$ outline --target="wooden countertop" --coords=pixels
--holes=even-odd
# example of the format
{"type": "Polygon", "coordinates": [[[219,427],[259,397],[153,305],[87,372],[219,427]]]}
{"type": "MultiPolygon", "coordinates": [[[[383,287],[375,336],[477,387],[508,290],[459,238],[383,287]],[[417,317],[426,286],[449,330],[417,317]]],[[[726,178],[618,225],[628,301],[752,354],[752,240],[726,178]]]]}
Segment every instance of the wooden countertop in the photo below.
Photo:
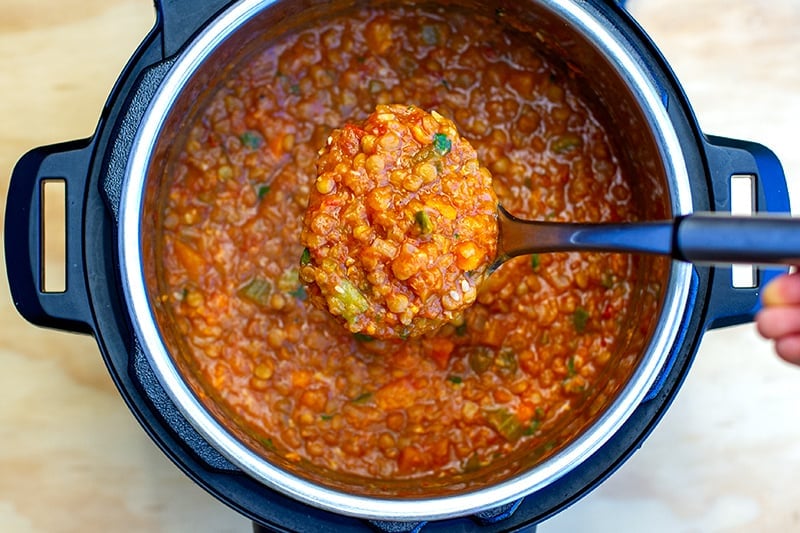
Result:
{"type": "MultiPolygon", "coordinates": [[[[0,532],[135,531],[249,532],[250,523],[197,487],[163,456],[140,428],[112,384],[93,338],[37,328],[20,319],[11,302],[7,282],[0,284],[0,532]]],[[[539,527],[540,532],[781,531],[800,530],[800,511],[796,475],[800,468],[800,419],[796,409],[800,383],[800,370],[780,362],[750,324],[706,333],[693,368],[674,405],[641,450],[614,476],[584,500],[539,527]]],[[[761,142],[775,151],[783,163],[795,206],[800,188],[800,0],[630,0],[629,9],[655,40],[680,78],[705,132],[761,142]]],[[[143,0],[0,0],[0,190],[5,198],[10,172],[18,158],[31,147],[90,136],[116,76],[155,20],[151,2],[143,0]]]]}

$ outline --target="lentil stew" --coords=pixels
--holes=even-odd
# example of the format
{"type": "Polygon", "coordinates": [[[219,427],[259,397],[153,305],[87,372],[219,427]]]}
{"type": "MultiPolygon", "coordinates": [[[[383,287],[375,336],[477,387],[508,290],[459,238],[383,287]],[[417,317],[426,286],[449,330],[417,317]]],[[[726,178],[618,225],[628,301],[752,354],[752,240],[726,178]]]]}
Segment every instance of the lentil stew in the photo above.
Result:
{"type": "Polygon", "coordinates": [[[380,105],[365,121],[335,129],[320,154],[317,177],[311,190],[300,242],[306,246],[301,263],[300,278],[307,283],[313,302],[340,318],[350,331],[380,338],[406,338],[419,336],[459,317],[476,299],[478,289],[496,256],[498,232],[496,200],[489,171],[479,163],[475,150],[458,132],[453,122],[434,111],[429,113],[411,104],[380,105]]]}
{"type": "Polygon", "coordinates": [[[268,41],[244,61],[220,73],[220,80],[185,124],[186,133],[163,177],[162,208],[153,222],[155,235],[144,243],[154,258],[157,315],[167,342],[198,395],[268,459],[325,483],[345,486],[354,493],[399,496],[461,490],[503,478],[547,457],[592,422],[630,375],[651,332],[661,297],[660,284],[639,283],[643,273],[666,272],[667,261],[619,254],[555,253],[507,260],[478,290],[474,304],[435,333],[405,340],[383,340],[347,330],[335,317],[311,304],[300,274],[304,247],[301,241],[302,221],[314,183],[317,155],[334,128],[349,121],[362,121],[379,105],[406,102],[451,118],[493,176],[494,193],[508,211],[523,218],[589,222],[637,220],[644,215],[619,164],[619,148],[580,89],[575,72],[549,55],[536,34],[513,27],[498,10],[492,18],[451,7],[383,7],[346,12],[268,41]]]}

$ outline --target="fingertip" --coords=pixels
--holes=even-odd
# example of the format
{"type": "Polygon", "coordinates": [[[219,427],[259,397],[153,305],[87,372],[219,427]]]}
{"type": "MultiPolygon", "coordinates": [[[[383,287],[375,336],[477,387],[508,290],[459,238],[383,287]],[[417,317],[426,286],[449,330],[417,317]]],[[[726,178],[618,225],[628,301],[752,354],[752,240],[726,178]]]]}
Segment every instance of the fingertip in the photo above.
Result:
{"type": "Polygon", "coordinates": [[[776,306],[800,304],[800,274],[796,273],[784,274],[774,279],[765,286],[761,293],[761,299],[764,306],[776,306]]]}
{"type": "Polygon", "coordinates": [[[783,337],[775,341],[775,351],[784,361],[796,365],[800,365],[800,335],[793,335],[791,336],[783,337]]]}

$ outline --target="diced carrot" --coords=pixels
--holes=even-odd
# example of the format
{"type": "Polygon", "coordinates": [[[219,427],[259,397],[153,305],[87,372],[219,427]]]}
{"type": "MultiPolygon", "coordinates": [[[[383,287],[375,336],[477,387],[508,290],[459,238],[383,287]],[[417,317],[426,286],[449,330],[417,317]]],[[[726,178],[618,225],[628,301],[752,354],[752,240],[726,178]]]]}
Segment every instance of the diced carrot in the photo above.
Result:
{"type": "Polygon", "coordinates": [[[176,240],[174,243],[175,254],[189,276],[194,281],[199,281],[203,273],[206,263],[202,256],[189,245],[180,240],[176,240]]]}
{"type": "Polygon", "coordinates": [[[443,370],[448,367],[450,357],[454,349],[455,345],[452,340],[445,338],[440,338],[436,337],[428,340],[425,343],[426,350],[439,369],[443,370]]]}
{"type": "Polygon", "coordinates": [[[407,472],[419,471],[427,464],[427,457],[418,449],[412,446],[408,446],[400,450],[398,461],[398,469],[402,472],[406,473],[407,472]]]}

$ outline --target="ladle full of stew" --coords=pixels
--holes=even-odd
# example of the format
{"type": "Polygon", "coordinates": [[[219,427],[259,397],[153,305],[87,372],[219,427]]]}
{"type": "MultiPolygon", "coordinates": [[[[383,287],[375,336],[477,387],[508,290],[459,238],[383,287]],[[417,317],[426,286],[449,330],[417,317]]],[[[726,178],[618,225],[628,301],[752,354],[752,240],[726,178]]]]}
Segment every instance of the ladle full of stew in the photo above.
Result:
{"type": "Polygon", "coordinates": [[[351,332],[378,338],[404,338],[423,335],[460,316],[475,300],[483,280],[507,259],[521,255],[562,251],[625,252],[665,255],[678,260],[699,263],[791,264],[800,262],[800,220],[785,216],[732,216],[715,213],[697,213],[668,220],[615,223],[582,223],[523,220],[512,215],[496,201],[490,172],[481,164],[473,147],[459,134],[453,122],[434,111],[428,112],[414,105],[381,105],[361,124],[348,124],[333,131],[319,156],[316,179],[309,198],[301,238],[304,248],[299,276],[307,284],[312,301],[336,315],[351,332]]]}

